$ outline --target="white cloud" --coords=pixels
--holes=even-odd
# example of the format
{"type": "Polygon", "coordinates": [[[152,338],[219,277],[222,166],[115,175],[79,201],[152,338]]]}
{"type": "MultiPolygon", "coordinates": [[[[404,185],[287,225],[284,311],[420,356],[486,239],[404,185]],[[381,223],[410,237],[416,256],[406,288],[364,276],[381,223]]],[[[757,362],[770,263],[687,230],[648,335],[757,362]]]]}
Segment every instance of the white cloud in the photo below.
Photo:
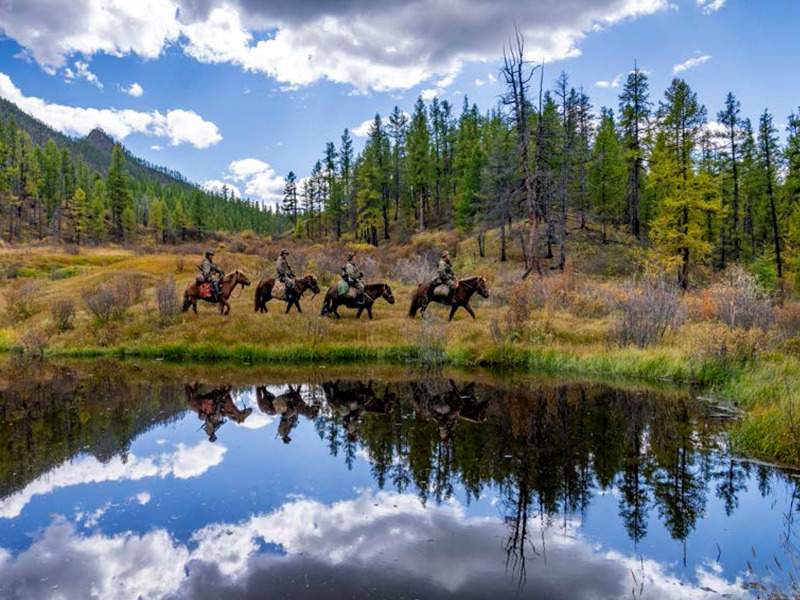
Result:
{"type": "Polygon", "coordinates": [[[121,140],[134,133],[152,136],[168,138],[171,145],[188,143],[197,148],[205,148],[216,143],[222,139],[215,124],[204,120],[194,112],[177,109],[167,111],[166,116],[158,111],[144,112],[111,108],[103,109],[72,107],[48,102],[40,98],[25,96],[6,74],[0,72],[0,96],[14,103],[22,110],[34,116],[57,130],[70,135],[85,136],[93,129],[99,127],[116,139],[121,140]]]}
{"type": "Polygon", "coordinates": [[[0,501],[0,518],[16,518],[34,497],[48,494],[58,489],[84,484],[113,481],[136,480],[151,477],[164,477],[171,475],[179,479],[187,479],[201,475],[209,469],[221,463],[226,450],[225,446],[215,445],[207,441],[202,441],[195,445],[188,447],[182,444],[177,444],[174,451],[147,457],[140,457],[132,454],[124,461],[119,454],[107,462],[101,462],[93,456],[88,456],[64,463],[51,471],[42,475],[30,483],[23,489],[0,501]]]}
{"type": "Polygon", "coordinates": [[[493,74],[489,73],[487,76],[487,80],[490,84],[494,84],[497,82],[497,78],[493,74]]]}
{"type": "Polygon", "coordinates": [[[442,2],[438,0],[420,0],[412,5],[403,0],[335,2],[255,2],[251,0],[229,0],[222,6],[207,0],[82,0],[53,11],[53,0],[28,0],[0,4],[0,22],[5,35],[16,40],[43,67],[51,72],[64,66],[69,56],[102,53],[117,55],[133,54],[150,59],[158,57],[167,46],[179,44],[183,51],[200,62],[235,64],[247,71],[264,73],[287,87],[305,86],[321,79],[347,84],[361,90],[386,91],[408,89],[430,80],[439,88],[448,87],[465,63],[496,59],[516,22],[524,34],[529,55],[550,62],[579,54],[581,41],[590,32],[671,7],[671,0],[573,0],[569,2],[522,2],[515,0],[497,0],[493,2],[442,2]]]}
{"type": "MultiPolygon", "coordinates": [[[[420,597],[498,598],[519,597],[517,582],[507,569],[501,541],[508,535],[508,526],[499,518],[470,518],[457,502],[425,507],[413,494],[367,493],[329,505],[305,498],[292,499],[272,512],[257,514],[237,523],[214,522],[194,532],[189,543],[178,542],[163,528],[143,534],[83,534],[59,518],[40,533],[28,548],[14,555],[0,547],[0,580],[21,597],[53,597],[55,589],[61,598],[99,597],[114,600],[123,598],[284,597],[297,594],[297,581],[306,581],[306,587],[334,583],[340,596],[357,597],[364,580],[377,590],[396,589],[399,582],[420,597]],[[280,546],[281,554],[263,551],[264,545],[280,546]]],[[[632,584],[637,586],[637,597],[654,600],[708,600],[722,596],[736,599],[753,598],[740,577],[726,578],[719,564],[701,564],[685,574],[645,556],[623,554],[603,547],[581,534],[578,520],[568,519],[564,528],[543,528],[540,520],[532,517],[527,524],[535,547],[529,549],[529,575],[524,588],[526,596],[555,599],[628,598],[632,584]],[[536,549],[540,542],[546,550],[546,564],[536,549]]]]}
{"type": "Polygon", "coordinates": [[[155,151],[159,151],[163,149],[163,147],[159,145],[151,145],[150,149],[155,151]]]}
{"type": "Polygon", "coordinates": [[[147,492],[141,492],[135,496],[135,500],[141,505],[144,505],[148,503],[151,499],[151,495],[147,492]]]}
{"type": "Polygon", "coordinates": [[[67,67],[64,71],[64,74],[67,81],[74,80],[83,79],[101,89],[103,88],[103,84],[99,80],[95,74],[90,71],[88,63],[84,61],[75,61],[72,68],[67,67]]]}
{"type": "Polygon", "coordinates": [[[474,80],[473,84],[477,87],[481,87],[485,85],[485,81],[479,78],[478,78],[474,80]]]}
{"type": "Polygon", "coordinates": [[[231,162],[228,168],[232,178],[235,181],[241,181],[263,172],[269,168],[269,165],[263,161],[252,158],[247,158],[231,162]]]}
{"type": "MultiPolygon", "coordinates": [[[[373,118],[364,121],[357,126],[350,129],[350,132],[356,137],[364,138],[369,136],[375,119],[373,118]]],[[[389,126],[389,118],[384,116],[381,120],[384,127],[389,126]]],[[[407,111],[402,111],[402,114],[409,120],[411,119],[411,115],[407,111]]]]}
{"type": "Polygon", "coordinates": [[[620,85],[621,75],[617,74],[613,79],[609,80],[604,80],[596,81],[595,84],[597,87],[604,88],[618,88],[620,85]]]}
{"type": "Polygon", "coordinates": [[[726,1],[727,0],[697,0],[697,5],[702,9],[704,13],[709,14],[715,12],[723,7],[726,1]]]}
{"type": "Polygon", "coordinates": [[[135,82],[129,86],[123,89],[122,91],[127,94],[134,97],[140,97],[145,93],[142,87],[139,83],[135,82]]]}
{"type": "Polygon", "coordinates": [[[430,101],[444,93],[444,90],[438,89],[429,88],[427,89],[423,89],[420,93],[420,97],[425,101],[430,101]]]}
{"type": "Polygon", "coordinates": [[[682,63],[674,65],[673,70],[673,74],[677,74],[694,68],[708,61],[712,58],[710,55],[703,55],[697,57],[691,58],[682,63]]]}
{"type": "Polygon", "coordinates": [[[210,179],[205,181],[201,185],[201,187],[206,190],[213,193],[222,193],[223,187],[227,187],[229,196],[231,195],[237,198],[241,198],[241,192],[239,188],[229,182],[222,181],[217,179],[210,179]]]}

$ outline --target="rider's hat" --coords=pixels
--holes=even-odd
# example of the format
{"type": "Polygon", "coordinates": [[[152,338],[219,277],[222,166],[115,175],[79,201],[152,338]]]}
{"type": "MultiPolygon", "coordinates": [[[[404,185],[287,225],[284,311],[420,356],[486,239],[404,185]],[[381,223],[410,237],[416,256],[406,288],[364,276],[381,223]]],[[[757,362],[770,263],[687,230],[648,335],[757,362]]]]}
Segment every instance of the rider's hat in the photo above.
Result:
{"type": "Polygon", "coordinates": [[[353,252],[348,253],[348,260],[349,260],[356,256],[357,253],[355,251],[351,251],[353,252]]]}
{"type": "Polygon", "coordinates": [[[450,255],[449,251],[446,250],[442,252],[441,257],[442,258],[443,258],[450,255]]]}
{"type": "Polygon", "coordinates": [[[289,254],[289,252],[286,248],[282,248],[280,251],[280,255],[289,254]]]}
{"type": "Polygon", "coordinates": [[[210,256],[214,256],[214,252],[210,250],[208,251],[206,251],[205,255],[206,257],[210,256]]]}

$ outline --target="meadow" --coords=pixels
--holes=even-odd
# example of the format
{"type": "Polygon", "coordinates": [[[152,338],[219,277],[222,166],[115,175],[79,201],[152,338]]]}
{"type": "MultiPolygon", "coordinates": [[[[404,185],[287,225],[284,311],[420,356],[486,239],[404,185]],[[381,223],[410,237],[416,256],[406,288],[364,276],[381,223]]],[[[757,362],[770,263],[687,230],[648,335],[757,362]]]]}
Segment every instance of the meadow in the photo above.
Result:
{"type": "Polygon", "coordinates": [[[171,361],[219,361],[271,365],[333,365],[356,361],[390,364],[511,369],[563,377],[594,377],[617,382],[674,382],[698,386],[698,393],[740,406],[745,414],[732,430],[732,443],[750,455],[787,464],[800,464],[800,425],[796,424],[800,407],[800,304],[787,296],[778,303],[750,273],[734,268],[721,275],[699,274],[703,284],[683,295],[656,278],[643,277],[643,258],[624,245],[602,250],[588,243],[582,255],[580,240],[575,240],[577,269],[521,280],[519,263],[481,257],[463,240],[454,262],[458,274],[486,276],[491,297],[473,299],[477,321],[462,311],[448,324],[446,306],[431,306],[425,319],[406,317],[415,282],[430,276],[437,247],[459,248],[458,240],[444,232],[415,237],[411,244],[380,250],[350,245],[296,245],[290,258],[298,272],[316,272],[323,292],[334,282],[345,250],[355,247],[368,280],[390,282],[397,302],[392,306],[380,299],[374,306],[375,320],[355,319],[353,310],[341,309],[342,320],[319,316],[323,295],[302,298],[303,313],[283,314],[284,303],[272,300],[267,314],[254,313],[253,299],[255,284],[272,269],[278,245],[252,237],[215,243],[216,260],[226,272],[241,268],[252,284],[233,293],[231,315],[220,317],[215,306],[201,302],[198,315],[179,312],[184,286],[195,276],[204,246],[185,246],[130,248],[8,247],[0,249],[0,297],[3,303],[0,349],[28,357],[133,357],[171,361]]]}

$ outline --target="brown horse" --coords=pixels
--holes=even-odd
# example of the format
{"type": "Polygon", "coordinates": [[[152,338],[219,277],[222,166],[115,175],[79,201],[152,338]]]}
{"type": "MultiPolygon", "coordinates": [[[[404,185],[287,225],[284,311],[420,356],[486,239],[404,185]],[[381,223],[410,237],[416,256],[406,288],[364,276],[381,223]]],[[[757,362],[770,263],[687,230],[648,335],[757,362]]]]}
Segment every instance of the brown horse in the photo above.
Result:
{"type": "Polygon", "coordinates": [[[458,281],[458,286],[454,294],[452,305],[447,304],[447,296],[432,296],[431,282],[420,284],[414,293],[408,315],[411,318],[415,317],[418,309],[422,315],[431,301],[452,306],[448,320],[451,321],[458,308],[463,307],[475,320],[475,315],[469,304],[471,298],[476,292],[484,298],[488,298],[489,292],[485,278],[481,276],[474,276],[458,281]]]}
{"type": "MultiPolygon", "coordinates": [[[[294,296],[291,301],[287,301],[283,298],[274,298],[287,302],[285,313],[286,315],[294,304],[298,312],[303,313],[298,300],[308,288],[313,292],[312,298],[321,292],[315,275],[309,273],[303,277],[295,279],[294,296]]],[[[266,303],[273,298],[272,291],[276,281],[274,277],[260,281],[255,291],[255,312],[267,312],[266,303]]]]}
{"type": "Polygon", "coordinates": [[[373,320],[372,307],[375,301],[380,298],[384,299],[390,304],[395,304],[395,299],[389,285],[382,283],[370,284],[364,286],[363,304],[358,305],[355,298],[344,297],[340,297],[338,291],[338,285],[331,286],[326,293],[323,303],[321,313],[322,316],[332,314],[338,319],[340,316],[337,311],[339,306],[344,306],[348,308],[357,309],[356,318],[359,319],[363,311],[366,310],[370,320],[373,320]]]}
{"type": "Polygon", "coordinates": [[[243,288],[250,285],[250,281],[241,270],[237,269],[221,278],[219,287],[220,291],[218,300],[211,297],[201,297],[199,291],[199,287],[196,282],[191,282],[185,289],[182,311],[186,312],[191,306],[197,315],[197,301],[202,300],[211,303],[219,303],[219,308],[220,314],[225,315],[229,314],[231,305],[227,302],[237,285],[241,284],[243,288]]]}
{"type": "Polygon", "coordinates": [[[185,385],[185,392],[189,408],[198,414],[198,418],[203,422],[203,428],[209,437],[209,441],[213,442],[217,440],[216,432],[225,422],[226,417],[237,423],[243,423],[252,412],[252,408],[239,409],[233,401],[231,393],[231,386],[225,386],[214,389],[204,394],[199,394],[199,383],[185,385]]]}

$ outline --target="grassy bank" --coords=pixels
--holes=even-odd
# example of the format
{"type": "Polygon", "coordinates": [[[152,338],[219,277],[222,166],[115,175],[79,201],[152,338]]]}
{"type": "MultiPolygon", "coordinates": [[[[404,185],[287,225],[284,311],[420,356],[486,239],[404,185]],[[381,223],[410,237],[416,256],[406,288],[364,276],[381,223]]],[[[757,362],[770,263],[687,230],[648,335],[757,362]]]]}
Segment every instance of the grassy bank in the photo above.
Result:
{"type": "MultiPolygon", "coordinates": [[[[343,308],[341,321],[319,317],[322,297],[302,299],[304,313],[283,315],[284,304],[272,301],[266,315],[253,312],[253,289],[271,262],[254,255],[218,252],[217,259],[227,271],[241,267],[254,283],[232,299],[231,316],[221,317],[212,305],[200,305],[200,314],[162,315],[155,288],[167,278],[174,278],[179,295],[192,276],[197,257],[171,253],[143,254],[120,250],[84,250],[75,256],[56,249],[0,250],[0,265],[14,274],[0,283],[6,309],[0,329],[0,350],[60,357],[132,357],[170,361],[227,360],[256,364],[342,364],[367,361],[399,365],[416,363],[517,370],[568,377],[596,376],[608,380],[669,381],[695,384],[746,409],[746,416],[732,433],[739,450],[762,458],[800,465],[800,453],[795,424],[800,414],[800,361],[794,357],[798,339],[790,326],[788,333],[762,327],[744,329],[723,324],[714,311],[714,299],[702,290],[679,299],[686,317],[655,344],[645,348],[618,345],[615,331],[619,320],[615,307],[627,297],[629,281],[569,274],[552,277],[522,285],[513,267],[462,255],[459,272],[485,275],[490,283],[490,299],[475,299],[476,321],[461,311],[452,323],[446,323],[447,308],[433,306],[434,319],[410,319],[406,316],[413,285],[385,264],[375,265],[372,280],[389,280],[397,302],[392,306],[381,300],[375,304],[375,320],[354,320],[354,312],[343,308]],[[102,322],[88,310],[86,297],[123,277],[136,281],[135,298],[108,322],[102,322]],[[59,325],[53,306],[67,302],[74,310],[67,323],[59,325]],[[29,291],[20,299],[21,288],[29,291]]],[[[324,254],[316,258],[308,252],[303,270],[316,270],[322,279],[324,254]]]]}

